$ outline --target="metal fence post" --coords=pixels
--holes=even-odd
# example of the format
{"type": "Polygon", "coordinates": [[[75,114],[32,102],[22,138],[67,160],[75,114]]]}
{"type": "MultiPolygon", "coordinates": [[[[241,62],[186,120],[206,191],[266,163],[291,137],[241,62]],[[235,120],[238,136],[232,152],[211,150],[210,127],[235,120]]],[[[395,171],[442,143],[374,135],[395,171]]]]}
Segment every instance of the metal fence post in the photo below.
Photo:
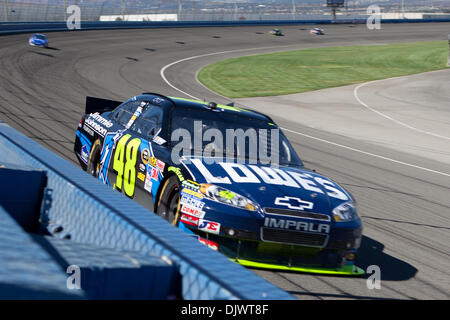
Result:
{"type": "Polygon", "coordinates": [[[178,15],[177,20],[181,21],[182,20],[181,16],[182,18],[182,2],[181,0],[177,0],[178,2],[178,15]]]}
{"type": "Polygon", "coordinates": [[[450,67],[450,32],[448,35],[448,43],[449,47],[448,58],[447,66],[450,67]]]}
{"type": "Polygon", "coordinates": [[[5,18],[5,22],[8,22],[8,0],[5,0],[4,5],[5,18]]]}
{"type": "Polygon", "coordinates": [[[401,3],[402,18],[403,19],[405,19],[404,3],[404,0],[402,0],[401,3]]]}
{"type": "Polygon", "coordinates": [[[44,21],[48,21],[48,8],[49,2],[48,0],[46,1],[45,12],[45,16],[44,21]]]}
{"type": "Polygon", "coordinates": [[[64,9],[63,7],[64,13],[64,21],[67,21],[67,11],[66,13],[67,7],[67,0],[64,0],[64,9]]]}
{"type": "Polygon", "coordinates": [[[296,14],[296,4],[295,0],[292,0],[292,16],[293,20],[295,20],[296,14]]]}

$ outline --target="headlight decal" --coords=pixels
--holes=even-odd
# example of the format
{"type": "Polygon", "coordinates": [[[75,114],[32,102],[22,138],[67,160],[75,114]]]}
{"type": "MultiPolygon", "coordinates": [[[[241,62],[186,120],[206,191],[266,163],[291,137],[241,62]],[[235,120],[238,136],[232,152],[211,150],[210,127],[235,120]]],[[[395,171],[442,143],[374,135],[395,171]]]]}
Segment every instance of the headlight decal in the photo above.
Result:
{"type": "Polygon", "coordinates": [[[358,218],[354,202],[344,202],[333,209],[333,216],[335,221],[338,222],[347,222],[356,220],[358,218]]]}
{"type": "Polygon", "coordinates": [[[214,185],[210,184],[201,184],[200,188],[200,192],[206,196],[209,199],[228,205],[252,211],[256,211],[257,206],[253,202],[247,198],[236,193],[219,186],[214,185]]]}

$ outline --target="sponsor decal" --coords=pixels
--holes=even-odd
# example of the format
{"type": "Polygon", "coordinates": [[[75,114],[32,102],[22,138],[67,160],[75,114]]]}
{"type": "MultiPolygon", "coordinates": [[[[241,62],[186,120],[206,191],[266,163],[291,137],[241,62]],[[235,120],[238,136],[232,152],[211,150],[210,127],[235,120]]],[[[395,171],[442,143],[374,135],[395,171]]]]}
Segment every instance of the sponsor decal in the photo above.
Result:
{"type": "Polygon", "coordinates": [[[104,126],[108,128],[112,127],[113,126],[113,122],[104,118],[97,112],[93,114],[91,114],[89,115],[89,119],[91,119],[95,120],[104,126]]]}
{"type": "Polygon", "coordinates": [[[220,191],[219,192],[219,196],[224,198],[230,200],[234,198],[236,194],[230,191],[226,190],[222,190],[220,191]]]}
{"type": "Polygon", "coordinates": [[[197,209],[202,210],[205,204],[204,202],[190,196],[189,195],[181,194],[181,198],[180,203],[183,204],[184,204],[197,209]]]}
{"type": "Polygon", "coordinates": [[[199,219],[198,229],[209,233],[218,234],[220,233],[220,223],[206,220],[203,219],[199,219]]]}
{"type": "Polygon", "coordinates": [[[154,167],[156,167],[157,161],[157,159],[156,158],[152,156],[149,161],[150,165],[154,167]]]}
{"type": "Polygon", "coordinates": [[[266,217],[264,221],[264,227],[271,228],[284,229],[288,230],[301,231],[317,233],[324,233],[328,234],[330,231],[330,225],[326,224],[321,224],[310,222],[299,221],[266,217]]]}
{"type": "Polygon", "coordinates": [[[83,145],[81,149],[80,157],[82,161],[86,164],[88,164],[89,155],[89,151],[87,146],[85,145],[83,145]]]}
{"type": "Polygon", "coordinates": [[[191,207],[187,205],[183,204],[181,207],[181,212],[190,215],[200,218],[203,218],[205,214],[205,212],[193,207],[191,207]]]}
{"type": "Polygon", "coordinates": [[[185,187],[185,188],[182,189],[181,193],[187,194],[193,196],[195,198],[199,199],[203,199],[203,197],[204,197],[202,193],[195,191],[185,187]]]}
{"type": "Polygon", "coordinates": [[[152,183],[150,174],[147,170],[145,180],[144,189],[149,192],[152,193],[152,183]]]}
{"type": "Polygon", "coordinates": [[[180,218],[180,221],[184,223],[190,225],[195,226],[197,227],[199,223],[199,219],[200,218],[196,217],[186,214],[182,214],[180,218]]]}
{"type": "Polygon", "coordinates": [[[104,137],[107,133],[107,129],[105,128],[101,125],[90,118],[89,118],[84,122],[85,126],[91,127],[90,128],[101,136],[104,137]]]}
{"type": "Polygon", "coordinates": [[[305,201],[299,198],[286,196],[284,197],[278,197],[276,198],[274,203],[277,205],[289,207],[287,208],[297,210],[312,209],[313,207],[313,202],[305,201]]]}
{"type": "Polygon", "coordinates": [[[148,103],[144,102],[141,102],[140,106],[138,107],[133,115],[130,119],[126,126],[126,129],[128,129],[132,126],[134,122],[141,114],[145,105],[148,103]]]}
{"type": "Polygon", "coordinates": [[[152,168],[151,175],[151,179],[156,180],[158,179],[158,170],[154,168],[152,168]]]}
{"type": "Polygon", "coordinates": [[[83,125],[83,130],[91,136],[94,136],[94,131],[90,129],[90,128],[85,125],[83,125]]]}
{"type": "Polygon", "coordinates": [[[355,259],[355,254],[351,252],[349,252],[345,257],[346,260],[349,261],[354,261],[355,259]]]}
{"type": "Polygon", "coordinates": [[[322,194],[325,193],[331,197],[346,201],[351,197],[336,184],[328,179],[320,176],[272,167],[268,167],[252,165],[248,165],[237,163],[221,162],[214,168],[221,168],[221,172],[213,173],[204,165],[201,159],[193,158],[191,162],[203,176],[208,183],[230,184],[235,183],[253,183],[258,184],[265,183],[271,185],[279,185],[308,190],[312,193],[322,194]]]}
{"type": "Polygon", "coordinates": [[[212,241],[204,238],[198,237],[198,241],[205,245],[206,245],[210,248],[216,251],[218,251],[218,243],[212,241]]]}
{"type": "Polygon", "coordinates": [[[166,141],[166,140],[158,136],[156,136],[153,138],[153,142],[154,142],[159,145],[161,145],[165,143],[166,141]]]}
{"type": "Polygon", "coordinates": [[[146,166],[149,162],[150,157],[150,153],[149,149],[146,148],[142,150],[141,155],[141,159],[142,161],[146,166]]]}
{"type": "Polygon", "coordinates": [[[143,172],[145,172],[146,168],[146,166],[145,165],[141,163],[140,165],[139,163],[139,170],[143,172]]]}
{"type": "Polygon", "coordinates": [[[145,176],[142,172],[138,172],[137,177],[139,180],[144,181],[145,181],[145,176]]]}
{"type": "Polygon", "coordinates": [[[165,163],[162,161],[158,160],[157,159],[156,166],[161,172],[161,173],[163,172],[165,167],[165,163]]]}
{"type": "Polygon", "coordinates": [[[200,184],[194,181],[190,180],[184,180],[182,183],[182,185],[193,190],[198,191],[200,188],[200,184]]]}

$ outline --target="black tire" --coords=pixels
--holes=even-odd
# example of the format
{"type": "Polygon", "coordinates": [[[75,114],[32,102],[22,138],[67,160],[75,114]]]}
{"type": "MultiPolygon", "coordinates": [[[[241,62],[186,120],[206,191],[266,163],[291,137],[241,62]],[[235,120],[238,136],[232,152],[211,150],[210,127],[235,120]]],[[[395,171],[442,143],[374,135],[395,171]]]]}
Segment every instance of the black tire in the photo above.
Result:
{"type": "Polygon", "coordinates": [[[180,218],[180,213],[179,215],[180,207],[180,184],[178,178],[175,176],[171,176],[163,183],[161,194],[158,203],[156,213],[164,219],[173,225],[178,225],[180,218]]]}
{"type": "Polygon", "coordinates": [[[93,176],[97,178],[98,179],[100,166],[101,144],[99,140],[96,140],[93,145],[92,148],[91,152],[89,156],[89,159],[87,167],[87,172],[93,176]]]}

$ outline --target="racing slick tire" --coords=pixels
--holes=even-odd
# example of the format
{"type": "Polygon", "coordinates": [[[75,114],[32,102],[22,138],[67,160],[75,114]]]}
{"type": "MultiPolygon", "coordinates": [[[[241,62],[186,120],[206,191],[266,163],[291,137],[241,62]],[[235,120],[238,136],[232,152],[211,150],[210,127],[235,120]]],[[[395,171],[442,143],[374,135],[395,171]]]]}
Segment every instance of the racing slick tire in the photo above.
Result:
{"type": "Polygon", "coordinates": [[[98,178],[99,174],[100,165],[101,151],[101,145],[100,140],[96,140],[93,145],[89,157],[89,159],[87,167],[87,172],[93,176],[97,178],[98,178]]]}
{"type": "Polygon", "coordinates": [[[176,176],[170,176],[163,184],[157,207],[156,213],[164,219],[173,225],[178,225],[180,218],[180,182],[176,176]]]}

